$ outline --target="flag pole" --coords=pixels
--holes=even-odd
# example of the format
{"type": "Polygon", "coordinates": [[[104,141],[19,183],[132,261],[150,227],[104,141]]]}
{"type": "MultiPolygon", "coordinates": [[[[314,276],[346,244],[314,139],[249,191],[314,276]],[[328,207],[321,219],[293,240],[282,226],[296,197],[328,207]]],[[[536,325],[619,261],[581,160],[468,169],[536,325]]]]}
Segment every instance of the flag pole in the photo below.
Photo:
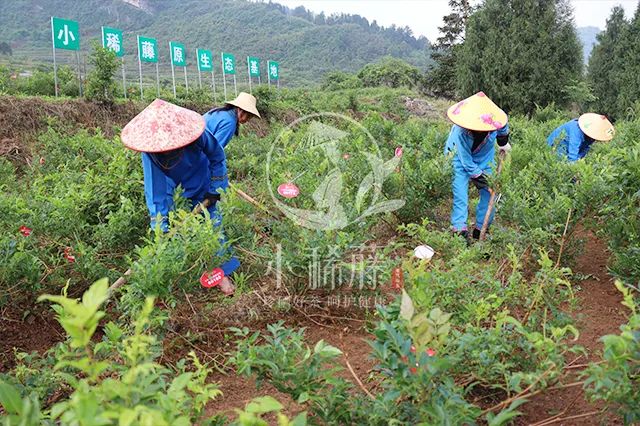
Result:
{"type": "Polygon", "coordinates": [[[199,88],[201,91],[202,87],[201,73],[200,66],[200,59],[198,53],[199,53],[197,47],[196,50],[196,54],[197,64],[198,74],[199,88]]]}
{"type": "Polygon", "coordinates": [[[174,98],[177,98],[176,91],[175,75],[174,66],[173,50],[171,42],[170,43],[170,52],[171,68],[172,74],[173,90],[173,94],[174,98]]]}
{"type": "Polygon", "coordinates": [[[226,80],[226,76],[224,66],[224,55],[221,51],[221,55],[222,73],[223,79],[224,97],[225,102],[227,99],[226,80]]]}
{"type": "Polygon", "coordinates": [[[54,37],[54,32],[53,17],[51,17],[51,26],[52,44],[53,56],[54,74],[54,78],[55,96],[58,97],[58,85],[57,72],[56,53],[54,37]]]}
{"type": "Polygon", "coordinates": [[[140,96],[141,101],[143,98],[143,89],[142,76],[141,55],[140,46],[139,35],[137,35],[138,52],[139,72],[140,96]]]}
{"type": "Polygon", "coordinates": [[[247,64],[248,76],[250,93],[252,94],[252,82],[250,66],[249,56],[247,56],[247,64]]]}

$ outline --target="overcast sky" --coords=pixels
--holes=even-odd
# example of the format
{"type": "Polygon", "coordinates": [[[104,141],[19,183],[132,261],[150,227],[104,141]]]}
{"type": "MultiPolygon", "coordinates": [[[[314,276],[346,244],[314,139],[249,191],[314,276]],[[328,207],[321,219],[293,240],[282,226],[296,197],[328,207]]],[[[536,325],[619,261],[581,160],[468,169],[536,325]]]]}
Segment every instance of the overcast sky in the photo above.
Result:
{"type": "MultiPolygon", "coordinates": [[[[416,36],[423,35],[433,42],[438,36],[438,27],[442,22],[442,17],[448,13],[448,0],[272,0],[292,8],[301,5],[314,12],[318,13],[322,11],[327,15],[341,12],[361,15],[370,21],[375,20],[381,25],[388,26],[395,24],[402,27],[409,26],[416,36]]],[[[570,0],[574,7],[577,27],[588,26],[603,28],[612,8],[616,5],[622,5],[626,12],[627,18],[632,16],[638,4],[638,0],[570,0]]]]}

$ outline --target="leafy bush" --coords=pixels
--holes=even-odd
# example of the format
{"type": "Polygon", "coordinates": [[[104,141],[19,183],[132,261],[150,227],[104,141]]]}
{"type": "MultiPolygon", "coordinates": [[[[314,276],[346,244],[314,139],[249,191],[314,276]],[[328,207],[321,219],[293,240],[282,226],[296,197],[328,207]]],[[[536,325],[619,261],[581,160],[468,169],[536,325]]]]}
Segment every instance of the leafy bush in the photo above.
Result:
{"type": "Polygon", "coordinates": [[[104,313],[99,307],[109,298],[107,279],[95,282],[79,301],[62,296],[42,295],[39,299],[52,301],[60,323],[70,337],[54,367],[57,375],[72,391],[68,398],[56,403],[49,409],[41,410],[36,396],[32,394],[21,399],[18,389],[0,381],[0,401],[6,413],[0,418],[6,425],[38,425],[45,419],[64,425],[83,424],[109,424],[116,421],[121,424],[188,425],[194,422],[210,422],[214,419],[205,417],[204,408],[207,402],[221,394],[216,385],[206,382],[210,369],[202,365],[194,353],[190,354],[193,371],[188,371],[186,360],[178,361],[174,378],[170,377],[175,373],[154,361],[159,352],[156,338],[147,332],[154,301],[148,297],[135,322],[133,331],[129,333],[111,322],[104,326],[105,335],[102,341],[96,343],[92,338],[104,313]]]}
{"type": "Polygon", "coordinates": [[[85,97],[90,100],[94,100],[100,102],[112,102],[115,96],[115,90],[114,75],[120,65],[115,52],[102,47],[96,42],[93,43],[93,50],[89,58],[89,62],[95,67],[87,77],[85,97]]]}
{"type": "Polygon", "coordinates": [[[334,90],[353,89],[361,87],[362,84],[360,79],[356,75],[340,71],[335,71],[325,74],[323,82],[321,86],[323,90],[334,90]]]}
{"type": "Polygon", "coordinates": [[[394,88],[400,87],[419,88],[423,85],[424,76],[419,69],[399,59],[388,57],[374,64],[369,64],[364,67],[358,72],[357,76],[365,87],[378,86],[386,86],[394,88]]]}
{"type": "Polygon", "coordinates": [[[621,333],[617,335],[606,335],[601,338],[604,348],[601,362],[592,363],[583,375],[586,379],[584,387],[592,400],[603,400],[607,402],[610,410],[615,410],[624,420],[627,425],[636,424],[640,419],[640,313],[632,290],[618,281],[615,286],[622,292],[624,299],[622,304],[631,310],[631,314],[627,323],[620,326],[621,333]]]}
{"type": "Polygon", "coordinates": [[[283,327],[283,322],[268,326],[270,336],[264,337],[264,344],[257,344],[261,334],[256,332],[250,335],[248,329],[232,329],[240,339],[235,356],[229,360],[237,366],[239,374],[247,376],[256,375],[258,387],[267,379],[279,391],[290,395],[297,403],[310,405],[311,412],[320,420],[327,423],[349,424],[353,422],[352,403],[349,394],[351,383],[335,375],[341,369],[335,366],[335,362],[341,354],[340,350],[320,340],[312,350],[304,343],[303,336],[304,330],[294,331],[283,327]]]}

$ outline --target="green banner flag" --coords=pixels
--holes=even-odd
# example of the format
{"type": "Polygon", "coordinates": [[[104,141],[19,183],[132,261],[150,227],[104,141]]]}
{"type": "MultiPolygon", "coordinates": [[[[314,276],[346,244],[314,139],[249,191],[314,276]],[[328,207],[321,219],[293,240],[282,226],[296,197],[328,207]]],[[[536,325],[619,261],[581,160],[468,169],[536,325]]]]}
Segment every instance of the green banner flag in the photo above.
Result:
{"type": "Polygon", "coordinates": [[[124,57],[123,38],[123,31],[118,29],[102,26],[102,44],[103,48],[109,49],[115,53],[117,57],[124,57]]]}
{"type": "Polygon", "coordinates": [[[279,78],[279,63],[274,61],[268,61],[267,68],[268,66],[268,74],[270,79],[273,80],[278,80],[279,78]]]}
{"type": "Polygon", "coordinates": [[[52,35],[54,47],[58,49],[75,50],[80,50],[80,39],[79,26],[78,22],[55,17],[51,17],[52,35]]]}
{"type": "Polygon", "coordinates": [[[247,59],[248,63],[249,75],[252,77],[256,77],[260,76],[260,65],[259,58],[255,57],[248,57],[247,59]]]}
{"type": "Polygon", "coordinates": [[[186,50],[184,44],[177,42],[172,41],[170,44],[171,61],[172,65],[176,66],[180,66],[182,67],[186,66],[186,50]]]}
{"type": "Polygon", "coordinates": [[[227,53],[222,53],[222,66],[224,74],[234,74],[236,73],[235,64],[235,58],[233,54],[227,53]]]}
{"type": "Polygon", "coordinates": [[[156,39],[140,36],[138,36],[138,50],[139,58],[141,62],[149,62],[154,63],[158,62],[158,54],[157,43],[156,39]]]}
{"type": "Polygon", "coordinates": [[[213,71],[213,63],[212,52],[208,50],[204,49],[197,49],[198,63],[198,67],[199,71],[213,71]]]}

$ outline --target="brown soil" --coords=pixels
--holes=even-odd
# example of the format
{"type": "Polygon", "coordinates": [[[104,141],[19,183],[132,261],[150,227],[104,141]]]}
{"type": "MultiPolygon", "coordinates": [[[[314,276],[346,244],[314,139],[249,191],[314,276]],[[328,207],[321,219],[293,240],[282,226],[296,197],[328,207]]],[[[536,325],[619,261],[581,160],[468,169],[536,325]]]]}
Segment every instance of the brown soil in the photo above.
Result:
{"type": "Polygon", "coordinates": [[[64,333],[50,311],[29,313],[25,314],[24,310],[10,307],[0,308],[0,372],[4,372],[12,368],[15,364],[14,350],[28,353],[34,351],[43,353],[64,338],[64,333]]]}
{"type": "MultiPolygon", "coordinates": [[[[607,261],[609,254],[605,243],[589,232],[583,232],[581,237],[586,240],[583,253],[577,260],[575,271],[589,277],[579,284],[580,290],[577,295],[580,304],[578,312],[574,314],[580,334],[576,344],[584,346],[589,356],[575,359],[575,367],[599,359],[602,348],[600,337],[607,334],[618,334],[620,324],[625,323],[627,313],[621,303],[621,295],[614,286],[612,278],[607,274],[607,261]]],[[[553,424],[576,425],[622,424],[622,421],[610,415],[605,416],[598,414],[575,418],[568,418],[596,412],[602,408],[601,404],[587,402],[581,385],[564,389],[546,392],[533,397],[530,402],[519,409],[524,413],[518,424],[534,424],[558,415],[553,424]]],[[[579,381],[580,368],[576,368],[574,374],[568,382],[579,381]]]]}
{"type": "MultiPolygon", "coordinates": [[[[313,323],[295,321],[286,325],[293,327],[306,327],[305,335],[307,344],[312,347],[321,339],[343,351],[344,355],[340,360],[343,370],[341,376],[353,383],[355,388],[359,389],[346,364],[347,359],[358,377],[364,384],[373,366],[373,361],[369,359],[370,347],[365,341],[372,338],[361,326],[356,323],[351,326],[334,327],[328,325],[323,327],[313,323]]],[[[234,409],[243,407],[254,398],[258,396],[271,395],[283,404],[285,413],[291,418],[305,409],[294,401],[291,397],[278,391],[268,383],[264,384],[258,391],[255,380],[239,376],[233,371],[226,375],[219,373],[214,374],[212,380],[218,383],[223,395],[210,403],[207,410],[209,414],[223,414],[231,418],[235,417],[234,409]]]]}
{"type": "MultiPolygon", "coordinates": [[[[228,330],[229,326],[247,326],[252,330],[266,331],[266,325],[284,318],[286,327],[305,327],[306,342],[312,347],[320,338],[342,350],[344,354],[340,361],[344,369],[342,376],[353,383],[356,390],[361,390],[346,365],[346,358],[366,388],[373,390],[367,379],[373,367],[373,361],[369,358],[370,348],[365,341],[372,338],[365,329],[367,311],[356,307],[299,306],[293,305],[285,312],[274,309],[274,298],[286,298],[287,294],[279,293],[268,299],[264,291],[268,286],[257,285],[252,291],[239,297],[231,303],[225,303],[217,296],[210,293],[192,294],[172,312],[162,362],[173,363],[193,349],[201,359],[219,368],[210,379],[218,384],[223,395],[210,402],[207,408],[208,414],[220,414],[234,419],[236,408],[242,408],[256,396],[271,395],[284,405],[286,414],[293,416],[304,409],[287,395],[283,394],[267,383],[258,390],[254,379],[238,376],[225,361],[235,346],[228,330]],[[211,302],[215,308],[207,307],[211,302]]],[[[604,243],[589,232],[581,232],[586,241],[583,253],[577,260],[575,270],[588,277],[579,284],[578,296],[580,306],[575,316],[581,335],[576,343],[586,348],[589,355],[575,360],[574,365],[581,365],[598,359],[602,347],[599,338],[606,334],[617,333],[619,325],[626,321],[626,313],[606,267],[609,254],[604,243]]],[[[6,371],[14,365],[13,347],[23,351],[45,351],[63,338],[63,333],[50,313],[31,313],[23,320],[21,310],[5,308],[0,314],[0,371],[6,371]]],[[[601,405],[586,401],[581,385],[560,390],[545,392],[535,396],[520,409],[525,414],[516,421],[520,425],[530,425],[558,416],[552,424],[575,425],[621,424],[620,420],[610,415],[592,414],[585,417],[574,417],[599,411],[601,405]]],[[[566,383],[578,381],[581,368],[576,368],[566,383]]],[[[326,301],[326,294],[316,293],[307,294],[309,301],[315,297],[326,301]]]]}
{"type": "MultiPolygon", "coordinates": [[[[218,414],[234,418],[236,408],[242,408],[256,396],[271,395],[283,404],[287,415],[294,416],[304,409],[287,396],[266,382],[258,391],[255,380],[239,376],[226,361],[235,348],[232,333],[228,332],[228,327],[247,327],[251,330],[267,333],[266,326],[284,319],[284,327],[305,328],[305,341],[311,347],[321,339],[340,349],[344,354],[341,360],[343,369],[341,376],[354,384],[354,388],[361,390],[346,364],[347,358],[358,378],[367,386],[371,386],[366,380],[373,367],[373,361],[369,358],[370,348],[366,341],[373,338],[364,328],[368,310],[357,307],[327,306],[328,294],[319,291],[308,292],[305,297],[306,302],[292,303],[290,309],[283,311],[274,310],[275,300],[287,300],[286,291],[274,291],[267,297],[269,284],[262,285],[256,284],[251,292],[243,295],[225,306],[215,295],[189,296],[189,300],[178,305],[170,320],[170,331],[165,340],[163,362],[172,363],[185,356],[190,350],[194,350],[200,359],[223,370],[212,375],[212,381],[218,383],[223,395],[210,402],[207,409],[209,415],[218,414]],[[214,302],[215,310],[208,310],[206,304],[214,302]]],[[[379,301],[388,300],[391,294],[379,296],[379,301]]],[[[344,300],[352,295],[342,292],[341,296],[344,300]]],[[[369,296],[372,302],[375,296],[369,296]]]]}

